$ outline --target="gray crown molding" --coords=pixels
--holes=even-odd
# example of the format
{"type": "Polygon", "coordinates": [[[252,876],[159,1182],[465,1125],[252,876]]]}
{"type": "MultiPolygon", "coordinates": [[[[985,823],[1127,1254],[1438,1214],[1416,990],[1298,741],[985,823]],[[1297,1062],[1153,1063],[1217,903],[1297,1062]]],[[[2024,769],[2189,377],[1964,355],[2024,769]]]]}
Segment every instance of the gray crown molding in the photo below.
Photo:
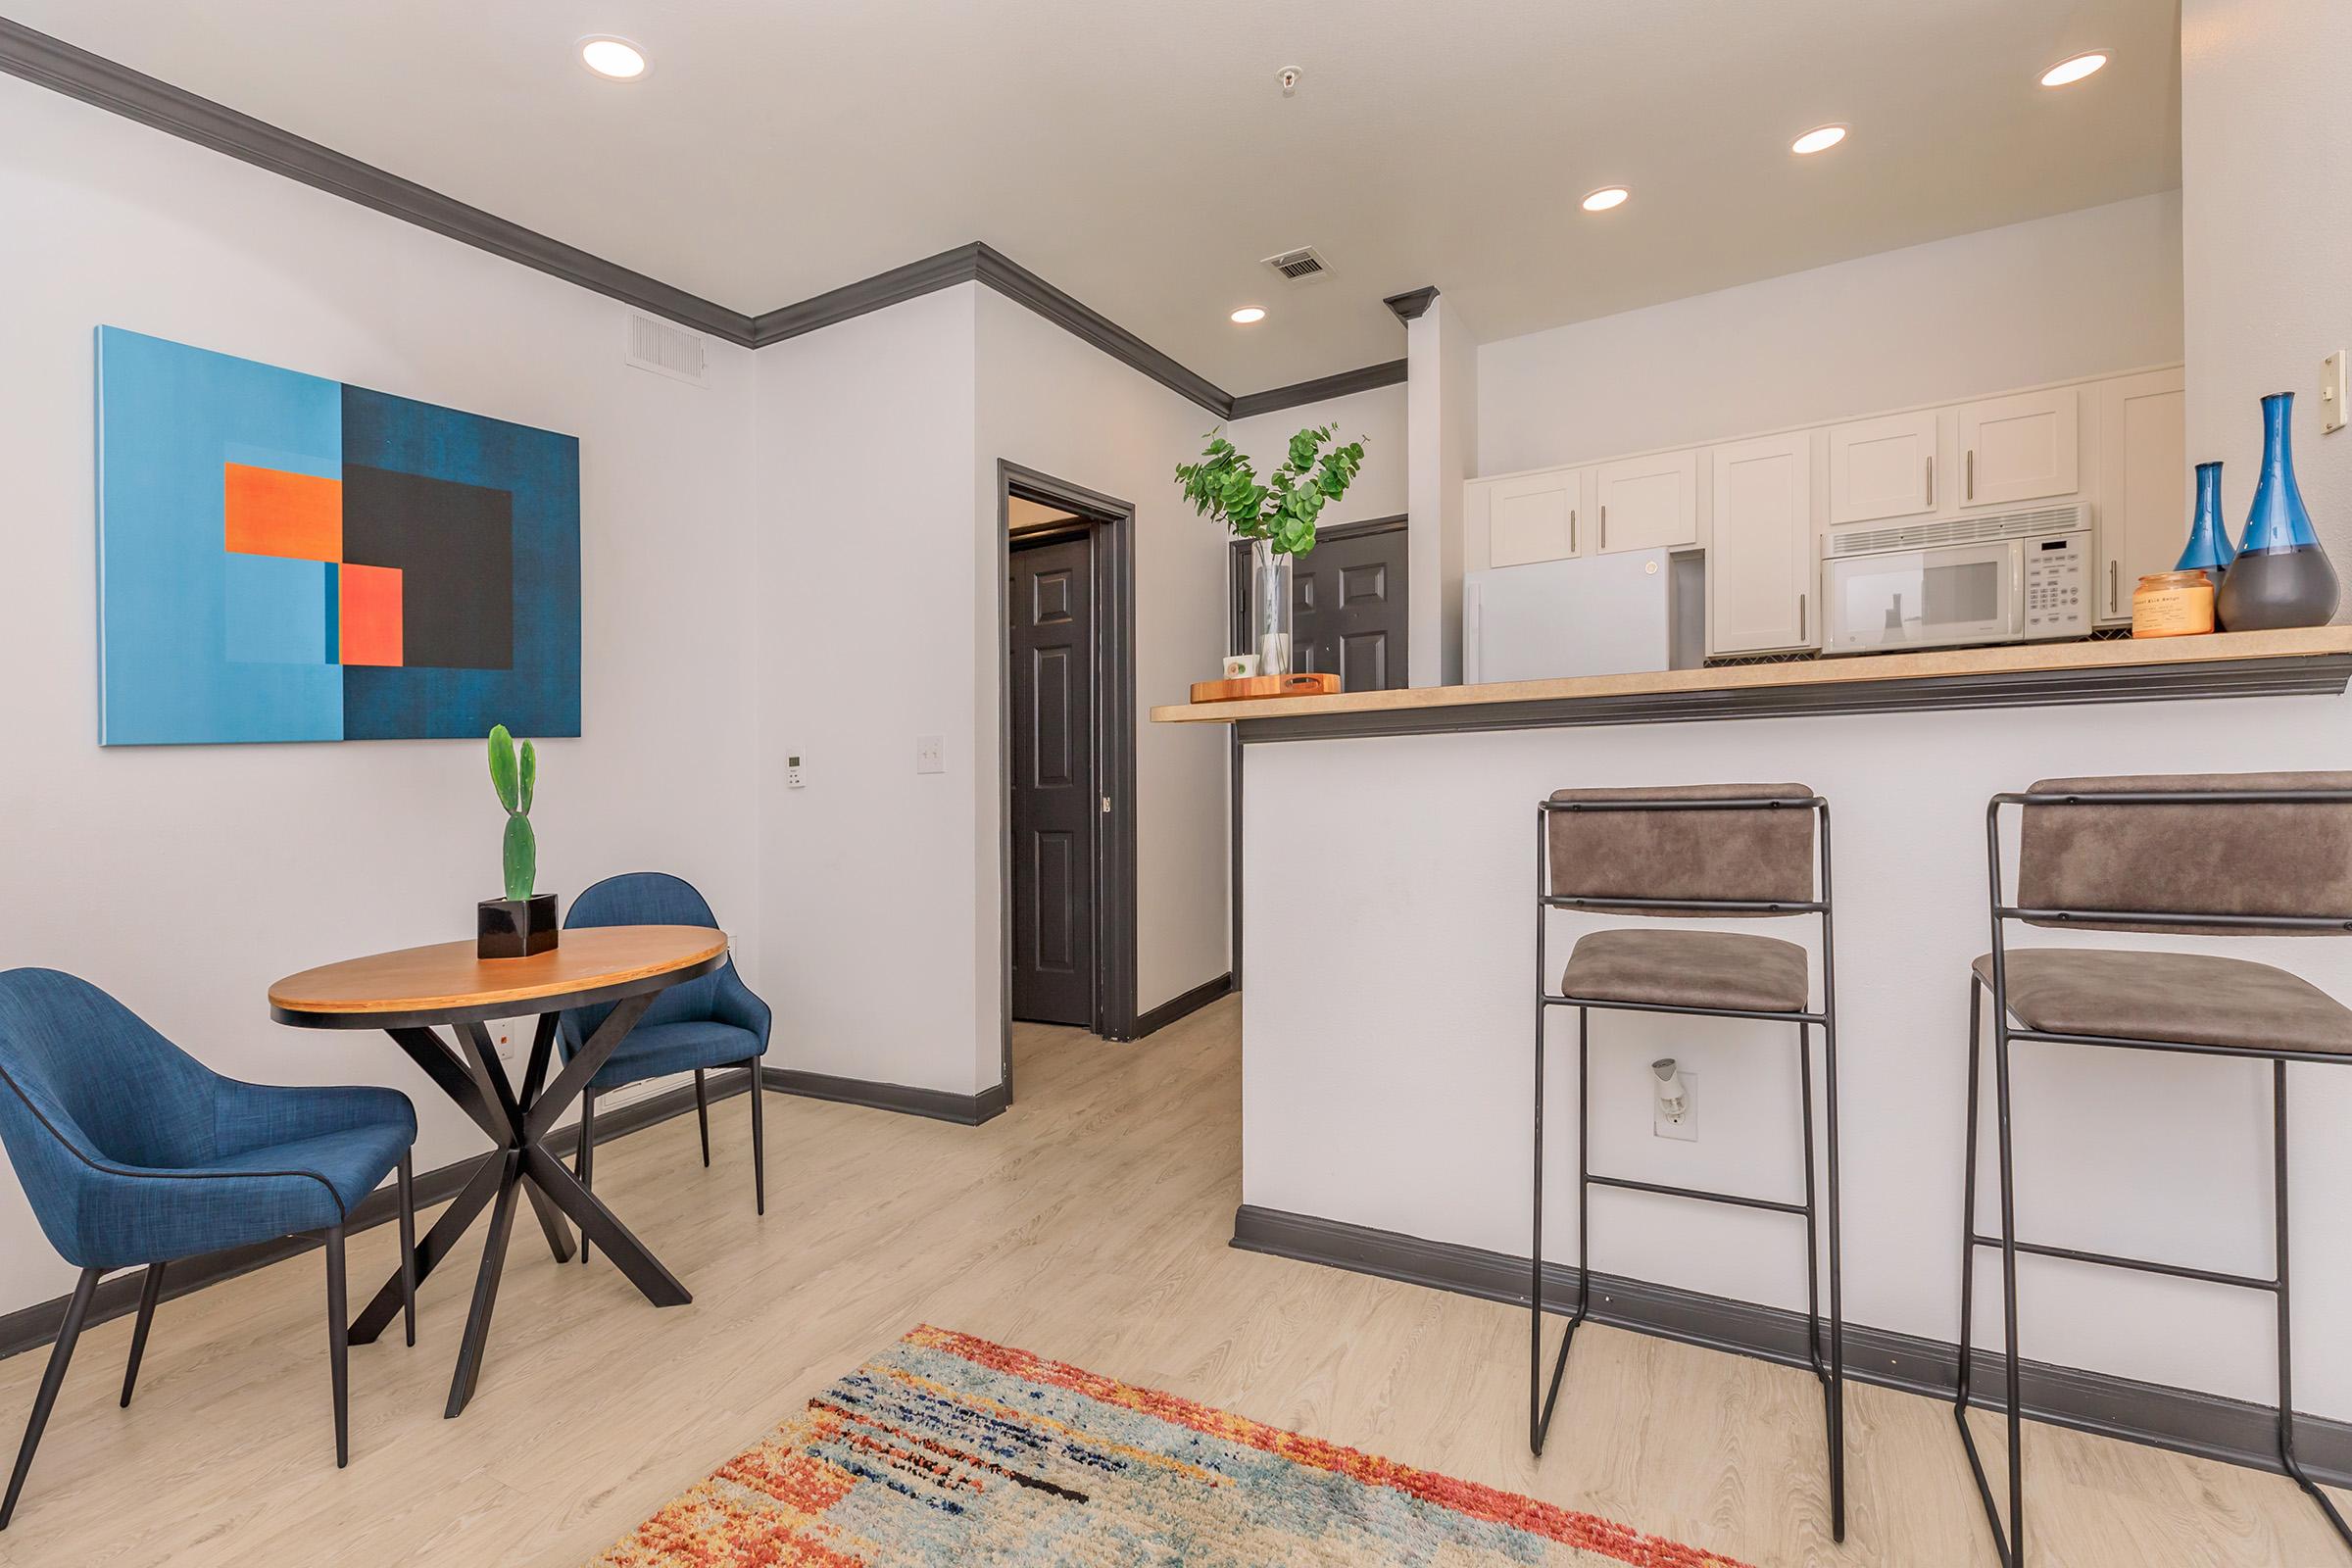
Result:
{"type": "Polygon", "coordinates": [[[1233,398],[1228,417],[1238,418],[1403,383],[1407,380],[1407,361],[1399,359],[1260,392],[1233,398]]]}
{"type": "MultiPolygon", "coordinates": [[[[2277,1424],[2272,1408],[2196,1391],[2030,1360],[2020,1363],[2023,1402],[2030,1417],[2061,1426],[2278,1473],[2277,1424]]],[[[1527,1258],[1313,1216],[1243,1204],[1236,1212],[1233,1248],[1525,1306],[1529,1275],[1527,1258]]],[[[1616,1327],[1806,1369],[1806,1318],[1800,1313],[1596,1272],[1592,1277],[1592,1319],[1616,1327]]],[[[1847,1378],[1949,1401],[1956,1388],[1957,1348],[1953,1344],[1849,1322],[1845,1326],[1847,1378]]],[[[2297,1417],[2297,1450],[2317,1479],[2332,1486],[2352,1485],[2352,1423],[2305,1414],[2297,1417]]],[[[1998,1352],[1980,1349],[1972,1406],[1996,1408],[2004,1362],[1998,1352]]],[[[1566,1314],[1578,1288],[1574,1267],[1546,1261],[1544,1291],[1547,1309],[1566,1314]]]]}
{"type": "Polygon", "coordinates": [[[754,321],[746,316],[542,234],[14,22],[0,17],[0,71],[10,74],[735,343],[750,345],[754,321]]]}
{"type": "Polygon", "coordinates": [[[1432,285],[1387,297],[1382,301],[1401,322],[1408,322],[1422,316],[1439,295],[1440,289],[1432,285]]]}
{"type": "Polygon", "coordinates": [[[596,256],[5,18],[0,18],[0,71],[743,347],[756,349],[969,280],[984,283],[1223,419],[1341,393],[1319,387],[1359,390],[1402,380],[1402,362],[1237,398],[985,243],[969,243],[775,310],[749,316],[596,256]]]}

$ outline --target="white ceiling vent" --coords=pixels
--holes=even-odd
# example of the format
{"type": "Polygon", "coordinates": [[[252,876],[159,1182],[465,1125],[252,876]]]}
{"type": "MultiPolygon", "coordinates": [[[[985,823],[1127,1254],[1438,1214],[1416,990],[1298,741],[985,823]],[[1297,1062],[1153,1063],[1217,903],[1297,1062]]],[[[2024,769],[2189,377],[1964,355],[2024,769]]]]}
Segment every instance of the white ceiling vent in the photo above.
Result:
{"type": "Polygon", "coordinates": [[[626,364],[692,384],[706,384],[707,345],[703,334],[637,312],[629,313],[626,364]]]}
{"type": "Polygon", "coordinates": [[[1295,284],[1320,280],[1329,274],[1330,269],[1312,246],[1287,251],[1264,259],[1263,264],[1276,271],[1287,281],[1295,284]]]}

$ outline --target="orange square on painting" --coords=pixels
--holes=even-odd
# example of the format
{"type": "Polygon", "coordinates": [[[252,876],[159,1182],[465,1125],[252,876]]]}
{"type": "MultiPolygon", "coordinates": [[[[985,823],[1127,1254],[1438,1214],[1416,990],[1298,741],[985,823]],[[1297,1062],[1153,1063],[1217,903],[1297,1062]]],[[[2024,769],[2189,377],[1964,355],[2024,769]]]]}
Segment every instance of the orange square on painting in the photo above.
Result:
{"type": "Polygon", "coordinates": [[[338,562],[342,553],[342,485],[340,480],[233,463],[224,465],[225,548],[228,552],[328,562],[338,562]]]}
{"type": "Polygon", "coordinates": [[[345,564],[339,567],[339,662],[346,665],[399,666],[403,664],[403,574],[401,569],[345,564]]]}

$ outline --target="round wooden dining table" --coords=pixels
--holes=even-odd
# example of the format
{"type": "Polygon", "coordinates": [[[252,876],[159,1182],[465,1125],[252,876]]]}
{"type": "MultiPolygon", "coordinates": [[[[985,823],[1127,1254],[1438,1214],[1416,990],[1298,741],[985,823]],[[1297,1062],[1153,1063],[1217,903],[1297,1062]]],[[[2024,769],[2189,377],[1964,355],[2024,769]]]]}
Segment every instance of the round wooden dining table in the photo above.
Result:
{"type": "MultiPolygon", "coordinates": [[[[269,989],[272,1018],[308,1029],[381,1029],[493,1140],[493,1148],[416,1247],[419,1286],[487,1207],[490,1225],[444,1415],[457,1417],[474,1393],[518,1199],[529,1201],[559,1262],[572,1255],[566,1215],[657,1307],[686,1304],[691,1295],[542,1142],[662,990],[716,970],[727,958],[728,938],[716,929],[685,926],[612,926],[566,930],[558,948],[523,958],[479,959],[472,941],[439,944],[348,960],[286,976],[269,989]],[[489,1033],[489,1020],[536,1013],[538,1027],[519,1082],[510,1077],[489,1033]],[[560,1014],[566,1009],[604,1005],[612,1009],[559,1072],[550,1077],[560,1014]],[[450,1028],[455,1049],[437,1030],[450,1028]]],[[[351,1343],[371,1344],[401,1312],[401,1280],[396,1271],[351,1325],[351,1343]]]]}

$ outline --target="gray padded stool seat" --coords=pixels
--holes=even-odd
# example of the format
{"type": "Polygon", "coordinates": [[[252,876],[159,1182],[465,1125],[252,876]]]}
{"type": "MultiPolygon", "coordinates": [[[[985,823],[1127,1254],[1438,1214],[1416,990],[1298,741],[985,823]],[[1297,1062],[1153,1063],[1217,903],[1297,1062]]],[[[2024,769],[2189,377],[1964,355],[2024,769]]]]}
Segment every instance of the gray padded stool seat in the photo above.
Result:
{"type": "Polygon", "coordinates": [[[2273,1295],[2276,1310],[2278,1446],[2282,1467],[2317,1503],[2339,1538],[2352,1547],[2352,1529],[2294,1455],[2289,1250],[2288,1064],[2352,1062],[2352,1010],[2293,973],[2270,964],[2198,953],[2006,945],[2009,927],[2213,937],[2352,934],[2352,772],[2058,778],[1992,799],[1986,813],[1993,949],[1972,964],[1959,1363],[1954,1417],[2001,1562],[2016,1568],[2026,1562],[2017,1279],[2020,1255],[2048,1256],[2273,1295]],[[2262,1277],[2025,1241],[2017,1237],[2011,1056],[2013,1044],[2220,1055],[2265,1062],[2271,1075],[2274,1274],[2262,1277]],[[1969,1425],[1974,1351],[1974,1259],[1984,1247],[2001,1252],[2008,1527],[1969,1425]],[[1999,1199],[1998,1234],[1980,1233],[1977,1186],[1983,1015],[1991,1015],[1999,1199]],[[2000,828],[2004,808],[2022,808],[2013,902],[2005,902],[2000,828]]]}
{"type": "Polygon", "coordinates": [[[1843,1383],[1835,1014],[1828,805],[1804,784],[1732,784],[1560,790],[1538,805],[1538,1013],[1535,1063],[1529,1415],[1529,1446],[1540,1457],[1556,1407],[1574,1336],[1591,1305],[1589,1199],[1592,1188],[1622,1189],[1802,1218],[1808,1291],[1808,1357],[1824,1388],[1832,1534],[1844,1537],[1843,1383]],[[1592,1171],[1587,1085],[1592,1013],[1642,1011],[1785,1023],[1794,1029],[1803,1159],[1802,1201],[1684,1187],[1592,1171]],[[1577,1300],[1545,1388],[1544,1363],[1544,1113],[1547,1017],[1555,1006],[1577,1010],[1579,1116],[1577,1300]],[[1546,932],[1555,909],[1591,915],[1736,920],[1813,915],[1820,919],[1822,1009],[1810,1010],[1811,956],[1799,944],[1740,931],[1628,926],[1588,931],[1575,943],[1556,995],[1547,993],[1546,932]],[[1826,1135],[1826,1202],[1817,1201],[1813,1035],[1820,1030],[1826,1135]],[[1824,1355],[1820,1219],[1827,1210],[1828,1332],[1824,1355]]]}

